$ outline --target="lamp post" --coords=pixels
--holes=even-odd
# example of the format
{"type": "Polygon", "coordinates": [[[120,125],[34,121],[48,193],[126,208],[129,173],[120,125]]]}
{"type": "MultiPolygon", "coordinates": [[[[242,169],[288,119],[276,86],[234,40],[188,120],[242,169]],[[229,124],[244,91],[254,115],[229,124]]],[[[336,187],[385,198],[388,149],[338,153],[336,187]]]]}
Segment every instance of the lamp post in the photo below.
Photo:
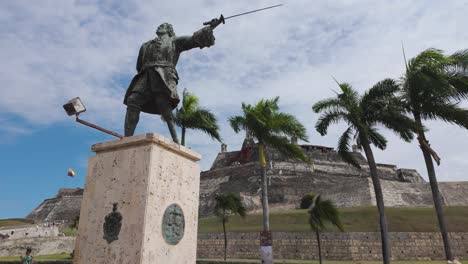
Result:
{"type": "Polygon", "coordinates": [[[79,119],[79,114],[86,111],[86,109],[79,97],[70,100],[65,104],[63,106],[64,109],[69,116],[74,115],[76,116],[76,122],[77,122],[90,127],[101,131],[119,138],[121,139],[125,137],[124,136],[96,125],[88,122],[81,119],[79,119]]]}

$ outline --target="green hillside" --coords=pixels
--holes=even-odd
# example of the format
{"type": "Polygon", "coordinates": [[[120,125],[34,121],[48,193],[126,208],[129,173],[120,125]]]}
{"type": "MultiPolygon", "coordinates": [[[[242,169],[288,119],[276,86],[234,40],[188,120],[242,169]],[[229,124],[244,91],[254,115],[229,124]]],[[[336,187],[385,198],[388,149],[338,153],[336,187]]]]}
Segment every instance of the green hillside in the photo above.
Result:
{"type": "MultiPolygon", "coordinates": [[[[386,208],[387,217],[390,232],[438,232],[438,228],[437,219],[433,208],[386,208]]],[[[379,232],[378,215],[376,207],[356,207],[352,208],[344,208],[340,209],[341,218],[346,232],[379,232]]],[[[277,232],[309,232],[310,228],[308,225],[306,210],[291,210],[282,212],[273,212],[270,217],[272,231],[277,232]]],[[[468,206],[458,206],[454,207],[445,207],[444,214],[446,215],[447,227],[450,232],[468,232],[468,206]]],[[[230,232],[256,232],[262,230],[261,219],[261,214],[250,214],[244,220],[237,216],[231,217],[226,229],[230,232]]],[[[222,226],[218,219],[213,217],[199,219],[199,232],[203,233],[210,232],[222,232],[222,226]]],[[[335,229],[330,229],[330,231],[338,231],[335,229]]]]}

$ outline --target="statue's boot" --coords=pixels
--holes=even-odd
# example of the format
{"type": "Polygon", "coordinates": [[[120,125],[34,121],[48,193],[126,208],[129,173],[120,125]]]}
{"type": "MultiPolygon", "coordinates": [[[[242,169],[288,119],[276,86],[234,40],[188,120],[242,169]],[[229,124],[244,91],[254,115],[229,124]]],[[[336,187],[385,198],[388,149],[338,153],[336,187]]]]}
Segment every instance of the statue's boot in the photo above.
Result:
{"type": "Polygon", "coordinates": [[[133,136],[137,125],[139,120],[140,110],[136,107],[128,106],[126,115],[125,120],[124,133],[125,137],[133,136]]]}

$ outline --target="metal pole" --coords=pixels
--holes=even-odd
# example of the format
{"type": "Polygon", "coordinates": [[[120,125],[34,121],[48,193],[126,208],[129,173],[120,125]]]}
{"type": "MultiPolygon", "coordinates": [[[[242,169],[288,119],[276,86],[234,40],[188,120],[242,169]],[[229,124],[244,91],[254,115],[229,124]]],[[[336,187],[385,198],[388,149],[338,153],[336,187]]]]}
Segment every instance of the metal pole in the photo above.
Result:
{"type": "Polygon", "coordinates": [[[83,120],[79,119],[78,115],[76,115],[76,122],[77,122],[90,127],[101,131],[119,138],[122,139],[124,138],[124,136],[114,132],[101,127],[88,122],[83,120]]]}

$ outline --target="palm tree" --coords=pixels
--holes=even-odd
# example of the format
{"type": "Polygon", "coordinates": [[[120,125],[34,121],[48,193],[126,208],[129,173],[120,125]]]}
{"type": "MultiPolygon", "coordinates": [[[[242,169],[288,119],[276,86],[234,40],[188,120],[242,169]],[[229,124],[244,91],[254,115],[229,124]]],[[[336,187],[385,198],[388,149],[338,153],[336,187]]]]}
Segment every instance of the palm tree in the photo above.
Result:
{"type": "Polygon", "coordinates": [[[468,129],[468,110],[464,109],[459,106],[460,100],[468,98],[468,50],[463,50],[455,53],[450,56],[445,56],[441,50],[435,49],[428,49],[408,61],[406,65],[406,72],[402,78],[401,87],[401,93],[405,107],[413,116],[417,126],[416,135],[422,151],[426,165],[436,212],[444,244],[445,252],[447,260],[453,261],[453,257],[447,233],[446,226],[443,214],[442,203],[433,162],[433,158],[439,166],[440,158],[431,147],[427,139],[423,125],[423,120],[433,120],[437,119],[466,128],[468,129]]]}
{"type": "Polygon", "coordinates": [[[217,194],[215,197],[215,215],[221,219],[223,227],[224,237],[224,260],[226,260],[227,252],[227,243],[226,224],[229,220],[229,216],[233,214],[237,214],[244,218],[246,214],[246,209],[242,203],[238,195],[236,195],[233,193],[228,193],[226,194],[217,194]]]}
{"type": "Polygon", "coordinates": [[[195,129],[200,130],[204,132],[213,138],[221,142],[221,138],[219,134],[219,128],[216,117],[208,110],[199,106],[199,101],[198,97],[190,93],[185,89],[183,93],[183,99],[181,108],[177,110],[175,115],[174,122],[177,126],[181,127],[181,145],[185,146],[186,130],[189,129],[195,129]]]}
{"type": "Polygon", "coordinates": [[[375,193],[377,206],[379,213],[383,261],[386,264],[390,263],[390,247],[388,241],[388,234],[387,223],[384,208],[383,196],[374,156],[370,146],[371,144],[380,149],[385,149],[387,141],[383,135],[379,133],[376,127],[378,125],[382,125],[390,129],[406,141],[410,141],[414,137],[411,128],[414,128],[414,122],[404,114],[401,104],[394,94],[399,88],[396,82],[390,79],[385,79],[375,85],[363,95],[361,96],[348,83],[338,83],[342,93],[333,98],[322,100],[313,105],[313,109],[316,113],[323,112],[316,124],[315,128],[322,136],[327,134],[328,127],[332,124],[340,121],[344,121],[349,125],[338,141],[338,153],[344,160],[360,169],[360,165],[351,153],[350,148],[350,142],[353,136],[353,133],[359,147],[364,150],[368,163],[375,193]]]}
{"type": "MultiPolygon", "coordinates": [[[[281,153],[289,158],[308,161],[301,148],[292,142],[292,138],[300,139],[306,141],[308,140],[305,127],[292,115],[280,112],[278,104],[279,96],[271,100],[260,100],[257,104],[253,105],[242,103],[242,107],[243,115],[234,116],[229,119],[230,125],[237,134],[242,130],[247,130],[258,142],[258,148],[262,186],[261,184],[262,194],[263,222],[263,229],[266,233],[270,231],[269,218],[268,193],[268,187],[266,177],[266,169],[265,146],[267,146],[277,150],[281,153]]],[[[265,260],[264,263],[271,263],[271,259],[265,260]]]]}
{"type": "Polygon", "coordinates": [[[319,257],[319,263],[322,264],[321,245],[320,236],[320,232],[325,230],[326,224],[330,224],[336,226],[340,231],[344,231],[343,227],[341,223],[339,213],[335,205],[329,200],[322,200],[320,194],[313,197],[313,201],[309,208],[308,212],[309,216],[309,222],[311,229],[315,232],[317,241],[319,257]]]}

